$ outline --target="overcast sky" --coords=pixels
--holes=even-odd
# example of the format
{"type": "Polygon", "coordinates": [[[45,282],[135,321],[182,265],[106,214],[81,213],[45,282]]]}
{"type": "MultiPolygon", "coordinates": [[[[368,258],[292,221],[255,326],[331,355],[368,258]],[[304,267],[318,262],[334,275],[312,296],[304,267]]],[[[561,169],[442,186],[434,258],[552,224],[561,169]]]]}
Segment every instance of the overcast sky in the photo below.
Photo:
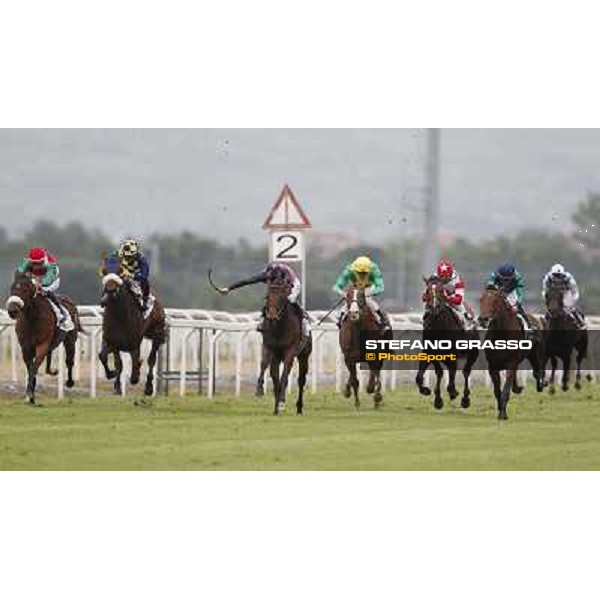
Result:
{"type": "MultiPolygon", "coordinates": [[[[244,235],[251,241],[262,241],[261,224],[285,181],[291,185],[317,231],[340,231],[368,240],[401,235],[419,226],[425,154],[424,130],[0,130],[0,192],[3,227],[18,234],[39,218],[80,221],[89,226],[98,226],[116,238],[126,234],[143,235],[155,231],[171,232],[186,229],[228,241],[244,235]]],[[[512,232],[527,226],[568,227],[569,215],[590,189],[600,189],[600,130],[453,130],[442,131],[442,168],[441,175],[442,229],[456,236],[479,237],[512,232]]]]}

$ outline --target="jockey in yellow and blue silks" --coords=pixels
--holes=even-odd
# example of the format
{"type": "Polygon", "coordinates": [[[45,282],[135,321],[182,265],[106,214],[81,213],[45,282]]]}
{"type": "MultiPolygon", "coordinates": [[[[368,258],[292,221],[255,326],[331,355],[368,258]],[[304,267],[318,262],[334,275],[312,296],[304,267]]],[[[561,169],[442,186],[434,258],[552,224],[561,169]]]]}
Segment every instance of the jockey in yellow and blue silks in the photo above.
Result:
{"type": "MultiPolygon", "coordinates": [[[[368,305],[379,318],[381,326],[383,330],[392,329],[386,313],[382,310],[374,299],[374,297],[383,294],[385,287],[383,276],[380,267],[367,256],[360,256],[351,263],[347,265],[337,279],[334,286],[334,291],[343,296],[349,287],[360,287],[365,289],[365,294],[368,305]]],[[[345,317],[347,308],[344,306],[340,315],[339,324],[345,317]]]]}
{"type": "Polygon", "coordinates": [[[150,294],[150,284],[149,280],[150,270],[149,263],[147,259],[141,251],[138,243],[135,239],[129,238],[122,243],[117,251],[117,255],[121,263],[121,275],[128,284],[132,292],[137,296],[142,298],[142,308],[145,312],[148,306],[148,298],[150,294]]]}

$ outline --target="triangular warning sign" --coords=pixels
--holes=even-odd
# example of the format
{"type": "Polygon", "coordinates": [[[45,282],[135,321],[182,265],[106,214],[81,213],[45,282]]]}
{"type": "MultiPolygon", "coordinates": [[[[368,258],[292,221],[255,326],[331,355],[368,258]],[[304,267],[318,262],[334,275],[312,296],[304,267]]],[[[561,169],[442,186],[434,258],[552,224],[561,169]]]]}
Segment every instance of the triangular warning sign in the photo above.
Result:
{"type": "Polygon", "coordinates": [[[281,193],[266,219],[263,225],[263,229],[308,229],[312,227],[311,223],[303,210],[290,187],[286,183],[281,193]]]}

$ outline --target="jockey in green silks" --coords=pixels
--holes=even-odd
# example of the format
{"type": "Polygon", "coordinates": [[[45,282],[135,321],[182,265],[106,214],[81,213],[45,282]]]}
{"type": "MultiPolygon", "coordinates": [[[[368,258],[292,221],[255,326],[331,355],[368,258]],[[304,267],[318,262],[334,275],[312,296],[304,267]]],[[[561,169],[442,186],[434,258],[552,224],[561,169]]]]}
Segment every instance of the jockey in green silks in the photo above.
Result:
{"type": "MultiPolygon", "coordinates": [[[[337,279],[334,286],[334,291],[343,296],[349,287],[360,287],[365,289],[365,293],[367,304],[374,314],[378,317],[380,325],[383,331],[391,329],[390,323],[386,314],[379,306],[373,297],[383,294],[385,287],[383,276],[380,267],[367,256],[360,256],[351,263],[347,265],[337,279]]],[[[347,313],[347,307],[343,306],[338,323],[338,327],[344,319],[347,313]]]]}

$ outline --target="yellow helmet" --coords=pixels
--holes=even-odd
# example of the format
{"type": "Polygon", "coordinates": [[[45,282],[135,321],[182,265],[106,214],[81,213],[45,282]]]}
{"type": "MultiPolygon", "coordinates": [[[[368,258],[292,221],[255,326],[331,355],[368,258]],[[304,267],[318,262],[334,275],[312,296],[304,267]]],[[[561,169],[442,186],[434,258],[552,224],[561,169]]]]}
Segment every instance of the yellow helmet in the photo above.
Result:
{"type": "Polygon", "coordinates": [[[138,242],[134,239],[131,238],[124,241],[121,245],[119,249],[118,254],[120,258],[130,258],[136,255],[139,251],[139,247],[138,242]]]}
{"type": "Polygon", "coordinates": [[[351,267],[353,272],[360,273],[370,273],[373,267],[373,263],[369,257],[365,256],[360,256],[354,260],[351,267]]]}

